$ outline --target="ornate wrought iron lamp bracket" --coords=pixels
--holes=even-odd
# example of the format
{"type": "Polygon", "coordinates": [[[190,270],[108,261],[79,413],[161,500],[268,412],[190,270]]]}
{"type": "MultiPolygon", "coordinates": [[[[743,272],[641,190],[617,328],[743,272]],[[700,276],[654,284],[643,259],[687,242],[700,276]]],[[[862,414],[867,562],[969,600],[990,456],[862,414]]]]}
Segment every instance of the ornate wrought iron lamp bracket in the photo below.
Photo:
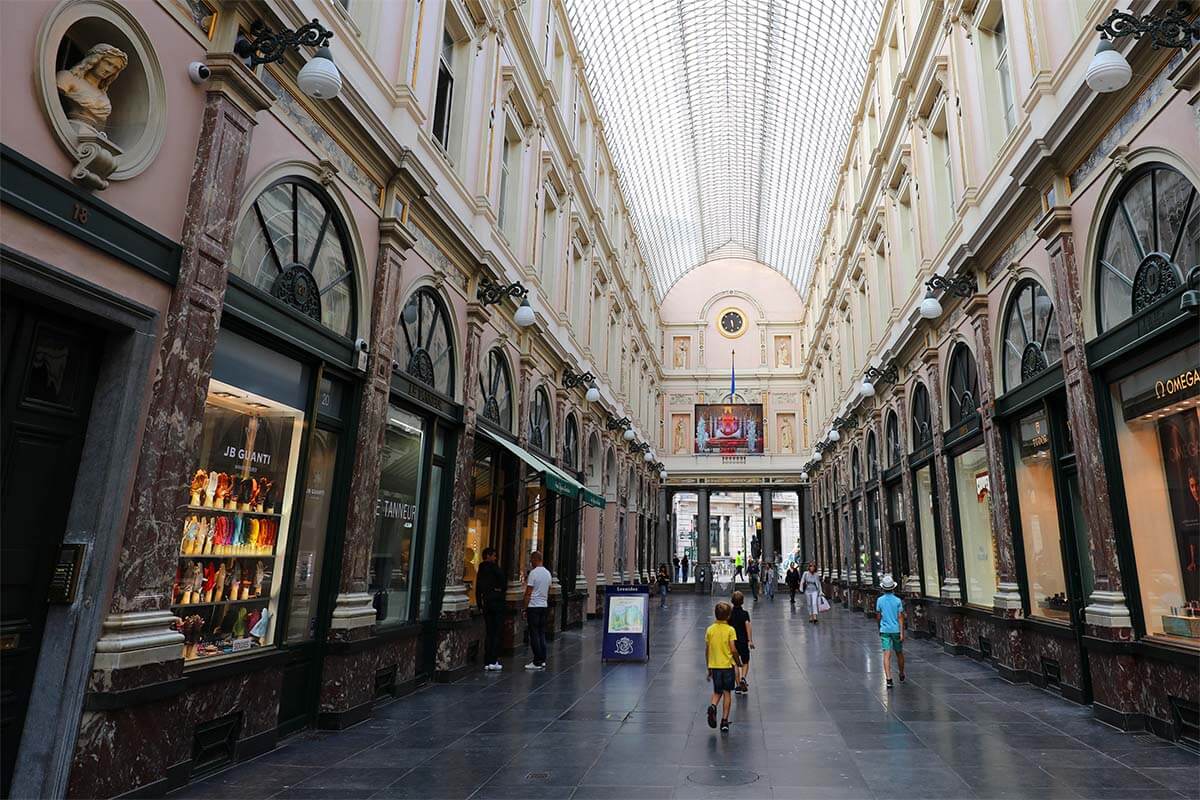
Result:
{"type": "Polygon", "coordinates": [[[578,375],[573,373],[568,369],[564,369],[563,378],[563,387],[567,389],[590,386],[591,383],[595,381],[595,377],[593,373],[589,371],[578,375]]]}
{"type": "Polygon", "coordinates": [[[930,291],[941,290],[949,294],[962,298],[970,297],[978,291],[977,281],[974,275],[964,275],[950,278],[939,275],[933,275],[925,284],[930,291]]]}
{"type": "Polygon", "coordinates": [[[853,430],[857,428],[858,423],[854,414],[849,414],[844,417],[840,416],[835,418],[832,422],[832,427],[838,430],[853,430]]]}
{"type": "Polygon", "coordinates": [[[528,294],[528,290],[518,281],[508,285],[498,284],[486,278],[482,278],[479,283],[477,291],[477,298],[481,305],[486,306],[502,302],[504,298],[508,297],[524,299],[528,294]]]}
{"type": "Polygon", "coordinates": [[[880,368],[872,367],[868,367],[865,373],[865,378],[877,387],[890,383],[895,383],[898,379],[898,368],[893,360],[886,365],[880,368]]]}
{"type": "Polygon", "coordinates": [[[622,431],[631,427],[632,421],[627,417],[616,418],[610,415],[609,414],[606,424],[606,429],[610,431],[622,431]]]}
{"type": "Polygon", "coordinates": [[[1179,2],[1174,9],[1165,12],[1160,16],[1146,14],[1139,17],[1128,12],[1115,9],[1096,29],[1103,39],[1114,39],[1132,36],[1137,39],[1149,34],[1153,49],[1168,48],[1186,48],[1191,46],[1194,40],[1200,39],[1200,19],[1192,19],[1192,8],[1190,2],[1179,2]]]}
{"type": "Polygon", "coordinates": [[[644,453],[649,452],[651,448],[649,444],[645,442],[639,443],[631,441],[628,446],[631,453],[644,453]]]}
{"type": "Polygon", "coordinates": [[[294,31],[286,28],[278,32],[271,31],[261,20],[257,20],[251,25],[250,32],[251,40],[240,34],[234,46],[234,53],[247,61],[249,67],[280,61],[288,51],[297,50],[302,46],[318,48],[327,47],[334,34],[322,26],[316,18],[294,31]]]}

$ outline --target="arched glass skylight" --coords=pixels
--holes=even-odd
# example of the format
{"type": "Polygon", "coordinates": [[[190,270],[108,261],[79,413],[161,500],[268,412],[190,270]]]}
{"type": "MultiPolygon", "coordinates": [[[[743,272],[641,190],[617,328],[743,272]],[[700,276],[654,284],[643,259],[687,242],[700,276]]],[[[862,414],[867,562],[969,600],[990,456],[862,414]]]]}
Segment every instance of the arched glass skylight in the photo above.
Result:
{"type": "Polygon", "coordinates": [[[685,272],[715,257],[737,256],[755,259],[781,272],[804,293],[864,78],[869,50],[877,31],[881,0],[566,0],[634,223],[660,298],[685,272]]]}

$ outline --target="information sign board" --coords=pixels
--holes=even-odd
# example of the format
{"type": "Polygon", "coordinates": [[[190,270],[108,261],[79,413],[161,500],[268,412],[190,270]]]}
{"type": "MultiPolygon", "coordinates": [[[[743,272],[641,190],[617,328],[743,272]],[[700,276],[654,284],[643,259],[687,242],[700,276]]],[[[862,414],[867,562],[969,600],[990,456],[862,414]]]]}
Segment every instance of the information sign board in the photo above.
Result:
{"type": "Polygon", "coordinates": [[[606,596],[602,650],[602,661],[647,661],[649,657],[649,585],[616,585],[606,587],[606,596]]]}

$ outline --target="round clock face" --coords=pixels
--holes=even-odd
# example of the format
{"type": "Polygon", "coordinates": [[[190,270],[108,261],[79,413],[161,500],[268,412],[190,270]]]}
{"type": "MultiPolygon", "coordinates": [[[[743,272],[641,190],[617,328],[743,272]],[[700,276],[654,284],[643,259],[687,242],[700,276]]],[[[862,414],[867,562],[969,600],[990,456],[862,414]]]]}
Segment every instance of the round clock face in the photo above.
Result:
{"type": "Polygon", "coordinates": [[[720,313],[718,323],[722,334],[731,338],[740,336],[745,330],[745,319],[742,313],[735,309],[727,309],[720,313]]]}

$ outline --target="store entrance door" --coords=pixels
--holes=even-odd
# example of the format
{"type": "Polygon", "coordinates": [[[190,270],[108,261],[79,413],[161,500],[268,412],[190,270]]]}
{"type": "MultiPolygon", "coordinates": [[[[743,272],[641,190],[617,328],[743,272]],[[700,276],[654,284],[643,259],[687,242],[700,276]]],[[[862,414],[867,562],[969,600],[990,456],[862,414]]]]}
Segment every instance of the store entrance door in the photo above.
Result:
{"type": "Polygon", "coordinates": [[[3,465],[0,501],[0,592],[4,598],[0,614],[0,724],[2,794],[8,796],[34,678],[51,594],[51,577],[62,554],[62,544],[90,413],[103,336],[93,328],[7,297],[2,305],[2,439],[3,465]]]}

